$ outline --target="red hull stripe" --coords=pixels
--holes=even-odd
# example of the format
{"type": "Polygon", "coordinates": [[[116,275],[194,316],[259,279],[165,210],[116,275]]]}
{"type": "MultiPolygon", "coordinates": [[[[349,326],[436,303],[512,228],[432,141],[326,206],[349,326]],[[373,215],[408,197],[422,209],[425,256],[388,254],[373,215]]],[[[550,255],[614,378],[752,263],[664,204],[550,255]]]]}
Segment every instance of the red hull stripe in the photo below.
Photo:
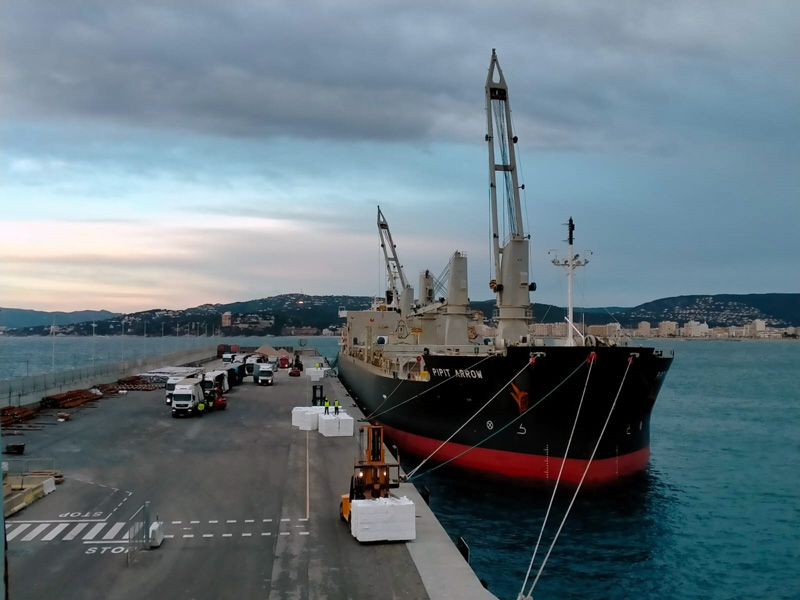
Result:
{"type": "MultiPolygon", "coordinates": [[[[520,478],[539,480],[556,480],[561,466],[562,458],[510,452],[477,447],[456,459],[452,464],[465,468],[520,478]]],[[[600,484],[614,481],[619,478],[644,470],[649,462],[650,450],[648,447],[629,454],[593,461],[586,476],[584,484],[600,484]]],[[[419,456],[427,456],[440,445],[442,441],[404,432],[384,425],[385,435],[403,450],[419,456]]],[[[567,458],[561,480],[577,484],[580,480],[589,460],[567,458]]],[[[431,459],[440,462],[450,459],[467,450],[468,446],[454,443],[448,443],[431,459]]]]}

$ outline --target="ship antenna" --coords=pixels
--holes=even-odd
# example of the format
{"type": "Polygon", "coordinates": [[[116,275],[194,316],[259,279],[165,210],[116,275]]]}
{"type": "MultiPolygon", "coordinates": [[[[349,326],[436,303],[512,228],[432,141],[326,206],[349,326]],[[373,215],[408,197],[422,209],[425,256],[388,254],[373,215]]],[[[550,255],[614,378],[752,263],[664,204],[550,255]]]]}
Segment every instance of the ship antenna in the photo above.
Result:
{"type": "Polygon", "coordinates": [[[568,255],[566,259],[560,260],[557,256],[552,259],[552,263],[557,266],[566,268],[568,280],[568,315],[566,319],[568,324],[567,339],[566,346],[575,346],[573,330],[578,331],[578,333],[583,339],[583,334],[575,328],[573,317],[573,290],[574,270],[579,267],[585,266],[589,262],[588,258],[581,259],[579,255],[573,253],[573,249],[575,225],[572,216],[567,223],[568,231],[568,255]]]}

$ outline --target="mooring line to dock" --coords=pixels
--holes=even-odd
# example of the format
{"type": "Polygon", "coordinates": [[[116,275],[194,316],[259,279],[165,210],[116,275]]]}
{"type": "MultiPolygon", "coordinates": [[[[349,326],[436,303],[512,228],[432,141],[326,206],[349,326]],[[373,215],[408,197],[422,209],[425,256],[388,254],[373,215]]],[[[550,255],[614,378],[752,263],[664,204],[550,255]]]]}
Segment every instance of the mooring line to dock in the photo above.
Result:
{"type": "MultiPolygon", "coordinates": [[[[581,369],[586,362],[583,359],[576,369],[572,372],[561,382],[538,401],[521,414],[510,421],[505,425],[497,430],[476,444],[468,448],[452,458],[445,461],[433,467],[419,475],[414,474],[414,478],[421,477],[438,469],[461,457],[475,448],[480,446],[510,426],[518,421],[534,408],[540,404],[556,391],[581,369]]],[[[406,479],[410,481],[412,477],[409,475],[406,479]]],[[[415,472],[419,467],[413,471],[415,472]]]]}
{"type": "MultiPolygon", "coordinates": [[[[391,407],[384,411],[379,413],[370,415],[367,419],[375,419],[425,394],[455,378],[455,374],[449,377],[419,393],[396,405],[391,407]]],[[[495,355],[490,354],[475,363],[467,368],[469,370],[473,369],[480,364],[495,355]]]]}
{"type": "Polygon", "coordinates": [[[407,475],[409,479],[432,457],[461,431],[470,422],[483,410],[505,389],[520,375],[529,367],[533,367],[535,363],[535,359],[532,358],[530,362],[526,362],[523,368],[519,371],[504,385],[481,407],[437,448],[414,469],[407,475]]]}
{"type": "Polygon", "coordinates": [[[525,598],[532,598],[533,591],[539,579],[572,508],[601,442],[612,414],[622,390],[633,361],[633,354],[628,359],[628,363],[617,393],[611,407],[592,453],[582,475],[581,479],[577,486],[559,527],[553,539],[534,580],[528,594],[525,598]]]}
{"type": "Polygon", "coordinates": [[[526,574],[525,578],[521,587],[519,595],[522,597],[530,575],[535,559],[549,516],[560,481],[569,452],[583,403],[594,364],[597,356],[595,352],[591,352],[588,359],[589,363],[589,368],[574,422],[572,428],[556,481],[551,496],[548,506],[526,574]]]}

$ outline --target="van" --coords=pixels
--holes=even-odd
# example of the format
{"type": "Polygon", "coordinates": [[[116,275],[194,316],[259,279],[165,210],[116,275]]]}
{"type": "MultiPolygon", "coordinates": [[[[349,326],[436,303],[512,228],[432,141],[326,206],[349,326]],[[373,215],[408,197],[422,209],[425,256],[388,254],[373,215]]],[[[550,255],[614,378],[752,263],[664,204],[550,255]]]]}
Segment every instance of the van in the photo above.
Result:
{"type": "Polygon", "coordinates": [[[201,417],[206,408],[204,395],[202,385],[198,379],[184,379],[177,383],[173,391],[172,402],[172,418],[182,415],[191,416],[197,414],[201,417]]]}
{"type": "Polygon", "coordinates": [[[274,379],[274,373],[269,363],[260,363],[255,365],[253,377],[255,382],[259,385],[273,385],[274,379]]]}

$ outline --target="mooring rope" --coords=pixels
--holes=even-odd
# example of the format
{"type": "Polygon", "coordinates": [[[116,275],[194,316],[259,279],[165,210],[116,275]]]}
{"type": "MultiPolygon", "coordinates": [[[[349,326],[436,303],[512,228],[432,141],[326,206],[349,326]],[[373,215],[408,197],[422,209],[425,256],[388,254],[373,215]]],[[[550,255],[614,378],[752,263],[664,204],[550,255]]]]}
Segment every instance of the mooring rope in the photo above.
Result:
{"type": "MultiPolygon", "coordinates": [[[[415,475],[415,478],[421,477],[438,469],[461,457],[475,448],[480,446],[503,431],[510,426],[521,419],[533,409],[543,402],[563,385],[582,368],[586,361],[582,360],[578,366],[563,380],[539,400],[522,413],[497,430],[476,444],[468,448],[452,458],[437,465],[419,475],[415,475]]],[[[409,475],[408,480],[412,479],[409,475]]],[[[535,358],[531,361],[535,361],[535,358]]]]}
{"type": "MultiPolygon", "coordinates": [[[[380,407],[376,408],[372,415],[366,418],[369,419],[375,419],[394,410],[407,403],[425,394],[455,378],[455,374],[447,378],[421,392],[396,405],[391,407],[384,411],[376,414],[375,413],[380,407]]],[[[467,370],[473,369],[481,363],[495,355],[489,354],[483,358],[467,368],[467,370]]]]}
{"type": "Polygon", "coordinates": [[[564,455],[548,506],[530,562],[525,578],[520,590],[519,597],[521,599],[528,581],[549,516],[569,452],[571,444],[579,417],[594,364],[597,357],[596,352],[591,352],[588,357],[589,368],[581,397],[564,455]]]}
{"type": "Polygon", "coordinates": [[[600,444],[624,384],[633,361],[633,356],[629,356],[628,363],[623,378],[602,429],[599,437],[583,473],[580,481],[575,491],[565,514],[534,580],[528,594],[525,598],[531,599],[533,591],[540,577],[571,510],[600,444]]]}
{"type": "Polygon", "coordinates": [[[520,371],[519,371],[504,385],[482,406],[449,437],[439,445],[440,446],[421,462],[418,466],[408,473],[408,478],[410,478],[432,457],[465,427],[503,391],[507,387],[530,366],[532,366],[534,362],[527,362],[520,371]]]}

